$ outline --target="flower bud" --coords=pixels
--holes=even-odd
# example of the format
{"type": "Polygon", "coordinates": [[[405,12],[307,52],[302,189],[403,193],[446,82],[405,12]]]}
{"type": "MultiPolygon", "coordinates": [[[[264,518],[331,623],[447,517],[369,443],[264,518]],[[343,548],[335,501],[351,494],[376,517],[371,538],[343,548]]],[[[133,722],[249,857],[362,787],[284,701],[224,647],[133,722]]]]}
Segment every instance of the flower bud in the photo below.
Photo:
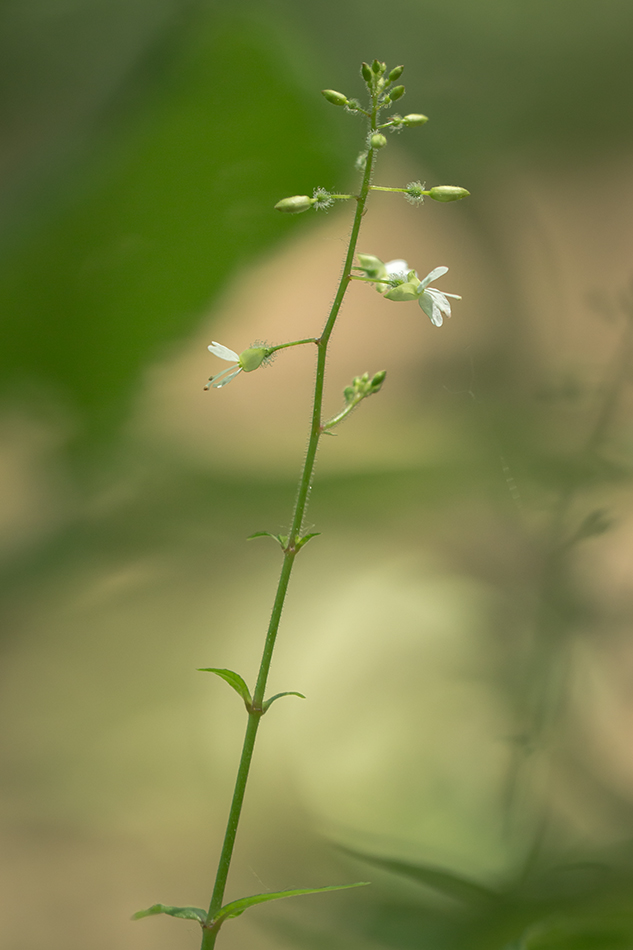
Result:
{"type": "Polygon", "coordinates": [[[239,356],[239,364],[244,372],[250,372],[258,368],[267,356],[269,351],[263,347],[251,347],[242,352],[239,356]]]}
{"type": "Polygon", "coordinates": [[[321,91],[323,96],[331,103],[335,105],[341,106],[345,106],[348,102],[347,97],[340,93],[334,90],[326,89],[321,91]]]}
{"type": "Polygon", "coordinates": [[[404,70],[404,66],[400,65],[391,70],[388,76],[389,81],[392,82],[396,80],[400,77],[404,70]]]}
{"type": "Polygon", "coordinates": [[[316,200],[304,195],[302,196],[294,196],[282,199],[273,208],[282,212],[295,214],[304,212],[310,209],[316,200]]]}
{"type": "Polygon", "coordinates": [[[458,200],[470,195],[470,192],[461,187],[457,186],[443,185],[445,186],[436,186],[430,189],[429,196],[433,199],[438,201],[447,202],[458,200]]]}
{"type": "Polygon", "coordinates": [[[419,295],[417,291],[419,282],[415,284],[412,282],[405,282],[394,287],[384,295],[387,299],[400,302],[418,299],[419,295]]]}
{"type": "Polygon", "coordinates": [[[405,126],[419,126],[424,124],[428,121],[428,117],[424,115],[420,114],[409,114],[404,117],[402,121],[405,126]]]}
{"type": "Polygon", "coordinates": [[[372,79],[372,72],[370,66],[364,61],[361,66],[361,73],[362,77],[366,83],[371,83],[372,79]]]}
{"type": "Polygon", "coordinates": [[[354,398],[356,394],[353,386],[349,386],[344,389],[344,398],[346,403],[350,403],[354,398]]]}
{"type": "Polygon", "coordinates": [[[384,147],[387,143],[387,139],[383,134],[379,133],[375,133],[371,136],[370,143],[370,147],[373,149],[379,149],[384,147]]]}
{"type": "Polygon", "coordinates": [[[371,255],[362,254],[358,253],[357,257],[359,261],[360,267],[366,274],[370,278],[381,278],[387,274],[386,268],[383,262],[375,256],[371,255]]]}
{"type": "Polygon", "coordinates": [[[379,74],[385,70],[386,64],[382,63],[375,59],[372,64],[372,69],[375,74],[379,74]]]}
{"type": "Polygon", "coordinates": [[[391,101],[395,101],[403,96],[405,92],[405,88],[404,85],[399,85],[390,90],[389,95],[391,101]]]}
{"type": "Polygon", "coordinates": [[[372,393],[378,392],[380,389],[386,377],[386,371],[380,371],[373,375],[371,382],[371,389],[372,393]]]}

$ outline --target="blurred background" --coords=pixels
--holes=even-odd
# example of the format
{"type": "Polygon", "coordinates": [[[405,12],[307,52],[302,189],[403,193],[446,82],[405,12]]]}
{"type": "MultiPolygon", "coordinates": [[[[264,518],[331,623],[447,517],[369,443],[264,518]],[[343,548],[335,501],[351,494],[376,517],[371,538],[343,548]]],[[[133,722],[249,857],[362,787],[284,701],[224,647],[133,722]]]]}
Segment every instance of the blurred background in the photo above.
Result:
{"type": "Polygon", "coordinates": [[[0,860],[4,896],[0,938],[6,950],[156,950],[198,946],[197,924],[166,917],[131,923],[130,914],[153,903],[207,905],[245,722],[240,702],[223,683],[195,671],[202,666],[230,667],[253,683],[281,557],[271,541],[245,542],[251,532],[287,528],[307,433],[314,354],[306,347],[280,353],[274,365],[211,393],[201,387],[221,367],[205,348],[213,338],[238,351],[259,340],[275,343],[319,333],[335,289],[351,219],[351,207],[289,219],[271,211],[283,196],[354,188],[364,127],[318,94],[324,86],[360,97],[359,62],[375,57],[406,66],[404,112],[425,112],[429,125],[390,137],[374,180],[399,187],[414,179],[469,188],[467,202],[413,208],[398,196],[374,195],[358,249],[386,260],[403,257],[421,273],[450,265],[439,287],[464,296],[440,331],[414,305],[396,307],[365,286],[352,286],[332,343],[325,411],[334,414],[353,375],[387,369],[386,385],[321,447],[308,523],[322,533],[299,558],[282,626],[270,691],[301,690],[308,698],[275,704],[262,727],[227,896],[365,879],[372,887],[258,907],[223,930],[226,949],[629,948],[633,945],[633,579],[632,575],[633,131],[631,108],[633,7],[625,0],[376,0],[234,1],[229,6],[193,0],[7,0],[0,11],[0,302],[2,317],[0,416],[0,553],[2,561],[0,860]]]}

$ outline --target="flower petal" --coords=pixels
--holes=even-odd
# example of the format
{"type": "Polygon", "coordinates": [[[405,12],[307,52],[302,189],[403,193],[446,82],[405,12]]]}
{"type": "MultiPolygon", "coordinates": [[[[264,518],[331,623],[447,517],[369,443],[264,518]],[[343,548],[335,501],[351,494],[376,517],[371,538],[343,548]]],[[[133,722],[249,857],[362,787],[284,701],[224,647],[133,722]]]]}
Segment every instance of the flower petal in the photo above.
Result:
{"type": "Polygon", "coordinates": [[[212,383],[213,387],[218,389],[223,387],[234,379],[238,374],[242,372],[242,367],[238,367],[231,372],[229,369],[229,375],[225,375],[227,371],[219,375],[219,377],[215,377],[215,379],[219,379],[220,375],[226,377],[220,380],[222,381],[214,382],[212,383]]]}
{"type": "Polygon", "coordinates": [[[421,282],[422,287],[425,288],[433,281],[447,273],[449,268],[445,266],[440,266],[435,268],[425,276],[421,282]]]}
{"type": "Polygon", "coordinates": [[[230,349],[217,342],[213,341],[211,345],[208,346],[209,351],[219,358],[229,361],[233,361],[237,362],[239,359],[239,355],[230,349]]]}
{"type": "Polygon", "coordinates": [[[420,306],[432,322],[432,324],[438,327],[442,326],[443,322],[442,314],[433,297],[428,291],[424,291],[418,300],[420,306]]]}
{"type": "Polygon", "coordinates": [[[428,288],[426,293],[431,296],[438,310],[443,314],[449,317],[451,316],[451,306],[445,294],[435,288],[428,288]]]}
{"type": "Polygon", "coordinates": [[[401,259],[396,259],[386,263],[385,266],[387,274],[391,276],[401,274],[405,276],[408,274],[409,268],[407,262],[401,259]]]}

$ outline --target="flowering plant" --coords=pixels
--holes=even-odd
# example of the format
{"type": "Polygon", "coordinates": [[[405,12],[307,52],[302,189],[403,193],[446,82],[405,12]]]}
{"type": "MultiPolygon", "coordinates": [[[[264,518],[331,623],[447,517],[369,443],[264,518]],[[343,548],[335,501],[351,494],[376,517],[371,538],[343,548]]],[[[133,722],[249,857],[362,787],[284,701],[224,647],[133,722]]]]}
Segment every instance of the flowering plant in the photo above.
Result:
{"type": "Polygon", "coordinates": [[[316,370],[308,447],[300,479],[288,534],[257,531],[251,537],[272,537],[281,547],[283,559],[257,680],[252,691],[237,672],[215,667],[203,668],[224,680],[241,697],[247,712],[246,733],[209,909],[158,904],[137,913],[136,918],[159,914],[199,921],[202,929],[202,950],[212,950],[223,923],[255,905],[267,901],[365,885],[359,882],[252,895],[224,904],[224,894],[231,864],[256,739],[262,718],[275,700],[289,695],[302,696],[296,692],[285,692],[266,698],[266,686],[289,583],[296,556],[317,533],[305,533],[304,523],[319,441],[351,414],[363,400],[381,391],[387,371],[359,374],[343,392],[344,405],[339,414],[324,420],[322,409],[328,346],[345,294],[354,280],[371,282],[387,301],[416,300],[435,326],[442,326],[443,316],[451,313],[448,297],[460,298],[428,286],[449,269],[438,266],[422,279],[399,258],[385,264],[377,257],[359,253],[357,266],[354,262],[361,224],[371,191],[401,192],[410,203],[421,204],[425,196],[441,202],[456,201],[468,195],[466,189],[452,185],[435,186],[428,190],[418,181],[399,189],[371,184],[377,153],[388,144],[384,132],[423,126],[428,118],[420,114],[380,116],[405,94],[405,87],[397,82],[405,68],[400,65],[389,71],[385,63],[375,60],[371,65],[363,63],[360,71],[368,93],[367,109],[359,101],[334,90],[322,90],[327,102],[365,118],[367,125],[365,144],[355,163],[362,176],[357,194],[332,193],[318,186],[311,196],[297,195],[281,199],[274,208],[284,214],[299,214],[311,210],[326,211],[338,201],[353,201],[355,209],[349,242],[336,295],[319,336],[273,345],[256,343],[239,353],[215,341],[208,346],[211,354],[232,364],[209,379],[204,389],[221,389],[243,372],[249,373],[268,363],[272,355],[281,349],[310,344],[316,346],[316,370]]]}

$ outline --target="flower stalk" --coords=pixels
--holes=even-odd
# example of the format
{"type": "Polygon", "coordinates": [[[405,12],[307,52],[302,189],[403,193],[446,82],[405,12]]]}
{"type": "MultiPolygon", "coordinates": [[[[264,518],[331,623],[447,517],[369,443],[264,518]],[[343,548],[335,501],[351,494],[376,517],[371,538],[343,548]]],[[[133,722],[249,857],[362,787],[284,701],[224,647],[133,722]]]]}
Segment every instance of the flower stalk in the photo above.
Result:
{"type": "MultiPolygon", "coordinates": [[[[202,950],[211,950],[215,945],[218,931],[212,924],[221,908],[230,866],[263,705],[270,667],[288,587],[297,551],[293,545],[285,552],[253,697],[253,707],[249,715],[235,787],[206,924],[203,928],[202,950]]],[[[363,216],[369,192],[375,152],[369,149],[343,269],[333,304],[320,337],[315,340],[299,342],[315,342],[318,348],[316,373],[309,443],[299,484],[289,537],[294,538],[301,534],[319,441],[323,433],[322,408],[326,361],[329,342],[346,292],[351,282],[351,273],[363,216]]],[[[376,105],[375,96],[370,120],[372,132],[376,127],[376,105]]]]}
{"type": "Polygon", "coordinates": [[[225,680],[239,694],[247,711],[247,722],[229,814],[208,909],[157,904],[134,915],[136,919],[162,913],[200,922],[202,929],[202,950],[213,950],[223,922],[264,901],[360,886],[365,882],[254,895],[223,904],[260,721],[272,703],[285,696],[304,696],[290,690],[266,699],[267,683],[287,592],[297,554],[318,532],[302,534],[320,438],[348,417],[363,400],[381,390],[387,371],[357,376],[344,391],[345,407],[333,417],[323,420],[323,398],[327,357],[331,337],[346,293],[353,280],[369,281],[388,301],[416,300],[435,325],[440,327],[443,315],[450,316],[448,297],[458,297],[428,286],[449,269],[438,266],[422,279],[401,259],[384,263],[373,255],[355,253],[370,190],[400,192],[415,205],[421,203],[424,194],[445,201],[463,197],[469,193],[455,186],[439,186],[426,191],[420,182],[411,182],[405,189],[371,185],[376,153],[388,144],[379,130],[390,124],[395,128],[424,124],[428,120],[423,115],[393,116],[388,123],[378,126],[379,111],[404,95],[404,86],[392,86],[404,69],[400,65],[387,74],[386,64],[375,59],[371,65],[363,62],[361,72],[370,96],[370,109],[364,110],[357,101],[334,90],[323,90],[324,97],[330,103],[367,117],[366,150],[360,154],[355,165],[363,177],[358,194],[332,193],[321,187],[314,188],[313,196],[297,195],[279,200],[274,209],[293,215],[310,210],[328,210],[336,200],[355,200],[356,206],[346,254],[336,293],[320,336],[275,344],[255,343],[239,353],[214,340],[208,348],[215,357],[232,364],[210,378],[204,389],[220,389],[242,373],[250,373],[267,364],[275,352],[309,343],[316,346],[316,368],[308,445],[288,535],[274,535],[267,531],[257,531],[250,538],[268,536],[280,543],[283,559],[253,695],[243,678],[233,671],[210,666],[203,669],[225,680]]]}

